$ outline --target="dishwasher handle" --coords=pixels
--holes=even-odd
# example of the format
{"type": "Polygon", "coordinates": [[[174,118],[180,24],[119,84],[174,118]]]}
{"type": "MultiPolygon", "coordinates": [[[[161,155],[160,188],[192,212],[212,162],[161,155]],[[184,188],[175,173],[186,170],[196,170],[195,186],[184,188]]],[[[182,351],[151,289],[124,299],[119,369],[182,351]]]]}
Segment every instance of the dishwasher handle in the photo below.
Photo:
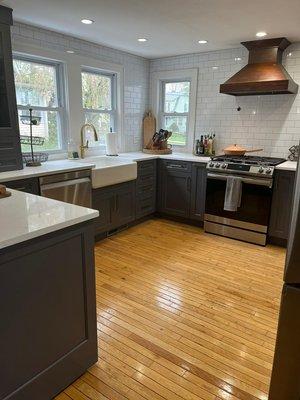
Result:
{"type": "Polygon", "coordinates": [[[43,191],[52,189],[57,188],[71,186],[83,183],[86,183],[91,182],[90,178],[80,178],[82,179],[77,179],[66,181],[58,182],[54,183],[46,184],[40,186],[41,190],[41,194],[43,194],[43,191]]]}

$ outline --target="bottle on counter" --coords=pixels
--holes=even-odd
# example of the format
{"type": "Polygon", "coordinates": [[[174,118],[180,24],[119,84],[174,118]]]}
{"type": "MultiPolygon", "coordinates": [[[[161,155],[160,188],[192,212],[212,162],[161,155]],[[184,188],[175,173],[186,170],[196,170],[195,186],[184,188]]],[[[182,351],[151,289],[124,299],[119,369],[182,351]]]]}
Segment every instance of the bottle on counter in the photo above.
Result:
{"type": "Polygon", "coordinates": [[[212,135],[210,135],[208,136],[207,149],[207,155],[211,156],[212,154],[213,144],[213,140],[212,135]]]}
{"type": "Polygon", "coordinates": [[[208,145],[208,135],[205,135],[204,138],[204,154],[205,156],[209,156],[208,150],[209,152],[208,145]]]}
{"type": "Polygon", "coordinates": [[[215,155],[215,144],[216,146],[215,139],[216,135],[214,134],[213,133],[212,140],[212,155],[215,155]]]}
{"type": "Polygon", "coordinates": [[[195,155],[199,155],[200,147],[200,140],[198,140],[200,139],[196,140],[195,151],[195,155]]]}
{"type": "Polygon", "coordinates": [[[204,155],[204,146],[203,135],[201,135],[199,146],[199,155],[204,155]]]}

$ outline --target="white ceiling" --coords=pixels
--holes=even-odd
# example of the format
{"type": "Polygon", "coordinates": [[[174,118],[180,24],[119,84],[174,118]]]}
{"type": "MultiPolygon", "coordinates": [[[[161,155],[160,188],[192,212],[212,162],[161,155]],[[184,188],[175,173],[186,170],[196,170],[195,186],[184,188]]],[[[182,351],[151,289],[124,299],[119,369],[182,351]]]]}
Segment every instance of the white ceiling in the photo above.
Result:
{"type": "Polygon", "coordinates": [[[14,18],[19,21],[57,31],[146,57],[151,58],[237,47],[241,41],[253,40],[257,31],[268,31],[268,37],[286,36],[290,41],[300,41],[299,19],[300,15],[300,0],[158,0],[18,0],[0,0],[0,3],[14,8],[14,18]],[[92,25],[84,25],[79,21],[83,18],[90,18],[96,22],[92,25]],[[149,39],[145,44],[137,42],[138,37],[145,37],[149,39]],[[199,39],[207,39],[209,44],[203,45],[197,44],[199,39]]]}

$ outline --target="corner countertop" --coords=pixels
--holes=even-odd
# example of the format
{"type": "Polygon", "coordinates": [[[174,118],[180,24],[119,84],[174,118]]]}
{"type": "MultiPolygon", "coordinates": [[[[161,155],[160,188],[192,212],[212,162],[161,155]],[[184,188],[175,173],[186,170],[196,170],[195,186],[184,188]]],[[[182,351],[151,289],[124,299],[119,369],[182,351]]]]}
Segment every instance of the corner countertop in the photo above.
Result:
{"type": "Polygon", "coordinates": [[[297,167],[297,162],[295,161],[286,161],[276,166],[275,169],[279,170],[296,171],[297,167]]]}
{"type": "Polygon", "coordinates": [[[0,249],[20,243],[79,223],[93,219],[99,216],[99,212],[91,209],[73,205],[43,197],[14,190],[8,190],[13,194],[9,197],[0,199],[0,218],[1,222],[0,243],[0,249]]]}
{"type": "Polygon", "coordinates": [[[3,182],[15,180],[30,178],[42,176],[58,173],[61,173],[73,171],[87,169],[91,169],[95,167],[95,165],[92,161],[91,163],[86,162],[82,163],[82,162],[65,159],[63,160],[48,161],[37,167],[24,167],[24,169],[20,170],[9,171],[0,173],[0,182],[3,182]]]}

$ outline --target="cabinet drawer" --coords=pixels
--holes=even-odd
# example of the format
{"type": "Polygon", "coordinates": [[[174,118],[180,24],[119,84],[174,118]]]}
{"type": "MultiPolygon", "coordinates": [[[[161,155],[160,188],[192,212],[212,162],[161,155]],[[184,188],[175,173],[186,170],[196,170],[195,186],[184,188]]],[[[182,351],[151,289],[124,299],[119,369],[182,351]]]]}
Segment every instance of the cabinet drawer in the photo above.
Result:
{"type": "Polygon", "coordinates": [[[139,161],[138,164],[138,176],[148,175],[155,174],[156,172],[156,160],[149,160],[145,161],[139,161]]]}
{"type": "Polygon", "coordinates": [[[146,186],[155,185],[156,179],[157,178],[153,175],[146,175],[142,176],[138,176],[137,181],[137,186],[140,187],[146,186]]]}
{"type": "Polygon", "coordinates": [[[138,199],[143,199],[151,197],[155,197],[156,195],[155,187],[153,185],[149,185],[147,186],[137,187],[136,194],[138,199]]]}
{"type": "Polygon", "coordinates": [[[142,200],[138,200],[136,207],[136,214],[137,218],[140,218],[153,213],[155,212],[155,196],[152,196],[152,197],[142,200]]]}
{"type": "Polygon", "coordinates": [[[161,160],[161,165],[164,170],[177,172],[177,171],[189,173],[191,172],[191,167],[192,167],[190,162],[175,160],[161,160]]]}

